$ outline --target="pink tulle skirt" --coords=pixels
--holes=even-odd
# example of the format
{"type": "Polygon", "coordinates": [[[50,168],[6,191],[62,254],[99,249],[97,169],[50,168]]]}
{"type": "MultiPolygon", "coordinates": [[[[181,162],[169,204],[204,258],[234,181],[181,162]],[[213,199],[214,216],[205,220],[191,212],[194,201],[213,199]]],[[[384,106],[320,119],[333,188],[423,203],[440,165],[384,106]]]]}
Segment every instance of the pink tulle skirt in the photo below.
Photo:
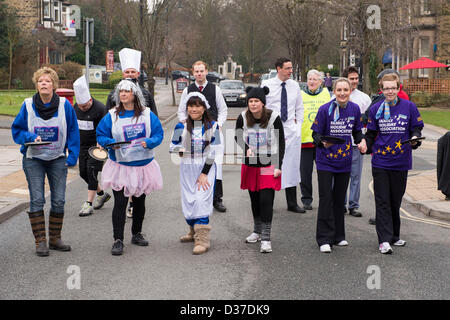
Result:
{"type": "Polygon", "coordinates": [[[281,190],[281,176],[275,179],[273,175],[275,167],[274,166],[262,167],[253,167],[242,164],[241,169],[241,183],[240,188],[244,190],[247,189],[253,192],[255,191],[259,191],[263,189],[273,189],[277,191],[281,190]]]}
{"type": "Polygon", "coordinates": [[[108,159],[104,165],[102,171],[102,175],[101,184],[103,189],[107,189],[110,188],[116,191],[124,190],[124,194],[126,197],[133,196],[138,197],[144,194],[148,195],[153,191],[163,189],[163,181],[159,165],[155,159],[145,166],[129,166],[123,165],[109,159],[108,159]]]}

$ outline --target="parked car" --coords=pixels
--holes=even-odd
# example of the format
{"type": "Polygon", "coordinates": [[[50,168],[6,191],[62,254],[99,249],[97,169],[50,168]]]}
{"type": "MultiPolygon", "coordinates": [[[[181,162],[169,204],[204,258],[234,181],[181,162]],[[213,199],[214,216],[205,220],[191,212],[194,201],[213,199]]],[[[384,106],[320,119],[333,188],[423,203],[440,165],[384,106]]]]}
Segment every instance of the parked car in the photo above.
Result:
{"type": "Polygon", "coordinates": [[[240,80],[223,80],[218,84],[221,90],[224,97],[226,103],[228,107],[246,107],[246,101],[247,95],[245,91],[245,87],[244,83],[240,80]]]}
{"type": "Polygon", "coordinates": [[[189,72],[180,70],[176,70],[172,71],[172,79],[175,80],[181,78],[189,79],[189,72]]]}
{"type": "Polygon", "coordinates": [[[226,79],[225,78],[223,75],[222,75],[216,72],[212,71],[210,71],[207,75],[206,77],[207,81],[212,82],[219,82],[226,79]]]}
{"type": "Polygon", "coordinates": [[[275,77],[275,75],[276,77],[278,73],[277,70],[273,69],[271,69],[270,71],[269,69],[269,74],[268,78],[270,79],[275,77]]]}
{"type": "Polygon", "coordinates": [[[261,86],[262,81],[269,79],[269,74],[267,73],[263,74],[262,74],[259,81],[258,85],[261,86]]]}

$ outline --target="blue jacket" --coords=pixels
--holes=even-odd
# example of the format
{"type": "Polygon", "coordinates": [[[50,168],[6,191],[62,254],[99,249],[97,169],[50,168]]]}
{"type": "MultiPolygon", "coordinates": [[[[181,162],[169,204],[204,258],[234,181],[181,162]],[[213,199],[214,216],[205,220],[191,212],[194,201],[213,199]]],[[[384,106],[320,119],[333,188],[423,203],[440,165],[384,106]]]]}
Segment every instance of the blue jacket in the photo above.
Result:
{"type": "MultiPolygon", "coordinates": [[[[78,124],[76,114],[70,102],[66,99],[65,106],[64,104],[65,109],[67,128],[67,136],[65,150],[68,150],[68,156],[66,162],[67,166],[71,167],[76,165],[80,149],[80,140],[78,124]]],[[[22,145],[20,152],[26,156],[27,148],[24,144],[29,142],[33,142],[37,137],[37,135],[28,131],[28,114],[25,102],[24,102],[12,125],[12,136],[15,143],[22,145]]],[[[38,117],[40,116],[36,111],[36,107],[34,103],[32,105],[33,109],[38,117]]],[[[58,117],[58,111],[55,111],[54,117],[58,117]]],[[[44,106],[50,106],[50,102],[44,106]]]]}
{"type": "MultiPolygon", "coordinates": [[[[117,141],[112,137],[112,121],[110,113],[107,113],[100,122],[96,129],[97,141],[103,148],[105,145],[110,144],[117,141]]],[[[146,138],[145,141],[147,145],[147,148],[151,149],[155,148],[160,145],[163,139],[164,133],[162,128],[161,123],[157,116],[152,112],[150,113],[151,133],[150,138],[146,138]]],[[[127,162],[118,162],[121,164],[131,166],[142,166],[146,165],[151,162],[153,158],[150,159],[127,162]]],[[[129,111],[125,111],[124,115],[119,115],[119,118],[132,118],[134,115],[134,111],[133,110],[129,111]]],[[[116,162],[115,152],[113,149],[109,149],[109,158],[116,162]]]]}

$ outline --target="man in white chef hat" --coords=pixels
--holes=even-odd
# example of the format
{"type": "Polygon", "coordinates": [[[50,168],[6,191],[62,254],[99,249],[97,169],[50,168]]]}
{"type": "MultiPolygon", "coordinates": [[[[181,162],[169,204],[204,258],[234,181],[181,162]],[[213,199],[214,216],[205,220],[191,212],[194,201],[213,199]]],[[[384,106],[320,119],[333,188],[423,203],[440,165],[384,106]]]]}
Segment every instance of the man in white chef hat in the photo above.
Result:
{"type": "MultiPolygon", "coordinates": [[[[119,52],[119,56],[122,72],[122,79],[128,79],[138,84],[138,79],[141,74],[139,70],[141,65],[141,51],[136,50],[128,48],[124,48],[119,52]]],[[[139,84],[142,92],[144,96],[146,102],[146,106],[150,108],[153,113],[158,116],[156,105],[153,97],[149,91],[139,84]]],[[[106,106],[108,110],[116,106],[118,104],[114,99],[114,89],[109,95],[107,99],[106,106]]]]}
{"type": "Polygon", "coordinates": [[[101,189],[97,180],[98,172],[102,170],[103,162],[92,158],[89,154],[89,149],[94,146],[97,146],[96,137],[96,128],[100,121],[106,113],[106,107],[99,101],[92,98],[89,91],[85,76],[84,75],[75,81],[73,85],[76,101],[74,108],[77,116],[80,135],[80,143],[79,166],[80,176],[85,180],[88,185],[88,198],[83,204],[79,213],[80,216],[87,216],[92,214],[94,210],[103,207],[104,203],[110,199],[111,195],[101,189]],[[95,202],[93,202],[95,197],[95,202]]]}

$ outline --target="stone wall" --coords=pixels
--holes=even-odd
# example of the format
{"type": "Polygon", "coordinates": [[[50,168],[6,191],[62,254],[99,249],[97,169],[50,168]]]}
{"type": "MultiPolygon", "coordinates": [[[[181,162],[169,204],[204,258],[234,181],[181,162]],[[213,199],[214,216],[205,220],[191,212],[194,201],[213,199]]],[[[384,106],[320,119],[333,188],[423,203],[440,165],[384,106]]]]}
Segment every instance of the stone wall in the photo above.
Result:
{"type": "Polygon", "coordinates": [[[31,32],[32,29],[36,28],[38,21],[39,17],[38,10],[38,4],[40,0],[8,0],[8,5],[17,8],[17,17],[19,21],[19,24],[25,33],[31,32]]]}
{"type": "MultiPolygon", "coordinates": [[[[450,4],[448,1],[444,1],[442,7],[442,11],[439,17],[438,22],[438,35],[437,42],[438,46],[437,51],[437,61],[444,63],[450,63],[450,4]]],[[[442,68],[439,72],[439,78],[450,78],[450,72],[442,68]]]]}

